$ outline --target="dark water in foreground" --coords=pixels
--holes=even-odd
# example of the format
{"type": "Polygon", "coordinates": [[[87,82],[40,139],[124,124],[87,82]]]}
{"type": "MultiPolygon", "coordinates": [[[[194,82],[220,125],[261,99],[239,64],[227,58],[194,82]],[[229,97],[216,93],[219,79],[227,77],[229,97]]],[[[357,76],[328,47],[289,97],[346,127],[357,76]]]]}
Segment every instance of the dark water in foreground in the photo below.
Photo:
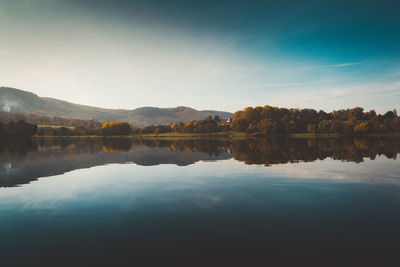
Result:
{"type": "Polygon", "coordinates": [[[397,266],[400,242],[400,161],[396,158],[400,150],[400,139],[323,139],[317,140],[269,139],[264,140],[230,141],[203,140],[157,141],[104,140],[90,141],[47,140],[29,144],[9,144],[0,146],[0,266],[178,266],[397,266]]]}

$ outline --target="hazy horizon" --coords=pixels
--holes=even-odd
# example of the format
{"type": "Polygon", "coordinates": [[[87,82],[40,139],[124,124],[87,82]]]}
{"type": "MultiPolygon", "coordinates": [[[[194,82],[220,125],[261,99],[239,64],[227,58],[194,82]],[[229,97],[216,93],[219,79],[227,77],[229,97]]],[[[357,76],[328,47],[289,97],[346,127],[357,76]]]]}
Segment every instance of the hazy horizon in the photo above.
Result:
{"type": "Polygon", "coordinates": [[[400,107],[400,22],[398,18],[400,4],[395,1],[289,1],[180,1],[124,1],[0,0],[0,35],[4,41],[0,45],[0,85],[32,92],[42,97],[49,97],[80,104],[108,108],[134,109],[142,106],[167,107],[186,106],[201,110],[222,110],[232,112],[251,106],[269,105],[290,108],[307,108],[331,110],[361,106],[367,110],[374,109],[380,113],[400,107]]]}

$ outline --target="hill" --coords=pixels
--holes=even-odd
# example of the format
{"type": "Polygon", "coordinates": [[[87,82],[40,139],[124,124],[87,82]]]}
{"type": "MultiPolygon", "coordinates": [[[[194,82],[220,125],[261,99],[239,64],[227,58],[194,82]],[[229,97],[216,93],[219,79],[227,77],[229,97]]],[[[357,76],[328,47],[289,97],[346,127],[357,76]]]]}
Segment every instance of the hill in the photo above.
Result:
{"type": "Polygon", "coordinates": [[[0,110],[7,112],[18,112],[26,114],[32,114],[42,116],[68,118],[72,118],[88,120],[92,119],[102,121],[123,121],[128,122],[136,126],[145,126],[151,124],[165,124],[174,121],[180,121],[184,122],[203,119],[210,115],[218,115],[223,118],[229,118],[232,114],[228,112],[216,111],[211,110],[201,111],[188,107],[181,106],[173,108],[143,107],[132,110],[122,109],[108,109],[76,104],[52,98],[40,97],[33,93],[13,88],[5,87],[0,87],[0,110]]]}

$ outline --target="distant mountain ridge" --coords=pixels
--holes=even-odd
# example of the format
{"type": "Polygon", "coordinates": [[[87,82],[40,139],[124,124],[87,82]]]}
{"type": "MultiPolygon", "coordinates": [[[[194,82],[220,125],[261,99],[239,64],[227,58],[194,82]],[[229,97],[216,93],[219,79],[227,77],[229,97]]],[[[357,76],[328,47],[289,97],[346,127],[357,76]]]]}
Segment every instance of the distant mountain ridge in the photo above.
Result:
{"type": "Polygon", "coordinates": [[[36,94],[18,89],[6,87],[0,87],[0,110],[7,112],[20,112],[26,114],[33,114],[43,116],[82,119],[93,119],[101,121],[123,121],[128,122],[136,126],[144,126],[152,124],[166,124],[172,121],[181,122],[185,122],[203,119],[207,117],[216,115],[226,119],[231,117],[232,113],[221,111],[207,110],[201,111],[188,107],[180,106],[173,108],[141,107],[133,110],[121,109],[109,109],[76,104],[56,99],[36,96],[36,94]]]}

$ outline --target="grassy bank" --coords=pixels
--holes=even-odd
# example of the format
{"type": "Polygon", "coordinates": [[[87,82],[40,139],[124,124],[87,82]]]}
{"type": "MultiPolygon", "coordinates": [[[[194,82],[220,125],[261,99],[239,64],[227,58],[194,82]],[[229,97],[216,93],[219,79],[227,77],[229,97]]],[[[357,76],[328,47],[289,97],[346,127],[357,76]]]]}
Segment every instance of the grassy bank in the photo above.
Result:
{"type": "Polygon", "coordinates": [[[140,139],[198,139],[205,138],[228,139],[244,139],[248,136],[244,133],[234,132],[223,132],[204,134],[192,133],[188,133],[168,132],[170,133],[150,134],[144,134],[122,135],[107,136],[97,135],[73,136],[33,136],[38,139],[53,138],[57,138],[62,139],[62,138],[75,139],[91,139],[112,138],[117,139],[117,138],[140,139]]]}
{"type": "Polygon", "coordinates": [[[246,138],[246,134],[245,133],[233,132],[227,132],[209,133],[205,134],[193,133],[187,133],[169,132],[171,133],[153,134],[139,134],[133,135],[130,137],[135,138],[190,138],[228,138],[237,139],[246,138]]]}
{"type": "MultiPolygon", "coordinates": [[[[33,136],[38,139],[47,138],[56,138],[63,139],[61,138],[76,139],[92,139],[111,138],[115,139],[119,138],[138,139],[234,139],[234,140],[250,138],[271,138],[280,137],[304,139],[317,138],[334,138],[345,137],[344,135],[328,133],[318,133],[314,134],[310,133],[302,133],[279,135],[271,135],[249,134],[244,133],[240,132],[234,132],[231,131],[227,132],[223,132],[203,134],[195,133],[184,133],[174,132],[155,134],[144,134],[122,135],[107,136],[97,135],[73,136],[33,136]]],[[[359,136],[348,136],[351,137],[392,137],[390,138],[396,137],[400,138],[400,134],[392,133],[388,133],[386,134],[371,134],[359,136]]]]}

